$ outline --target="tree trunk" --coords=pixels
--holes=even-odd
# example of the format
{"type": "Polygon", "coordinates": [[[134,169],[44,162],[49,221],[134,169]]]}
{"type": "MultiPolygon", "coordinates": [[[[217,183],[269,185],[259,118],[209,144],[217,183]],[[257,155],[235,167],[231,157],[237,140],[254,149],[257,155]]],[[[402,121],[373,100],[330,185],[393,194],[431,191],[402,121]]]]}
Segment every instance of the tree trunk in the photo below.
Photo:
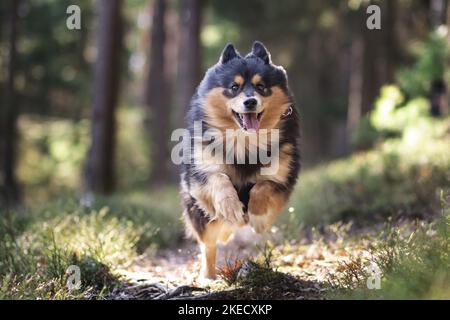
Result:
{"type": "MultiPolygon", "coordinates": [[[[367,17],[365,13],[368,6],[364,5],[359,12],[355,12],[353,18],[353,30],[351,52],[351,61],[349,91],[349,100],[347,118],[347,126],[349,151],[351,151],[351,138],[354,132],[358,128],[361,118],[372,110],[376,99],[379,94],[380,87],[393,76],[393,71],[390,66],[389,55],[390,51],[396,48],[387,48],[387,45],[380,47],[380,43],[393,41],[393,39],[387,39],[381,30],[370,30],[365,27],[367,17]]],[[[358,148],[365,148],[361,144],[358,148]]],[[[393,27],[392,22],[389,27],[393,27]]]]}
{"type": "Polygon", "coordinates": [[[147,100],[149,120],[149,125],[152,142],[151,149],[151,164],[152,166],[151,179],[152,184],[160,184],[166,182],[169,176],[169,145],[170,105],[168,95],[168,91],[167,76],[165,70],[165,47],[166,39],[165,26],[166,0],[154,0],[151,38],[150,63],[147,87],[147,100]]]}
{"type": "MultiPolygon", "coordinates": [[[[450,0],[447,0],[447,4],[446,17],[446,24],[447,28],[450,28],[450,0]]],[[[448,32],[447,37],[448,35],[448,39],[450,42],[450,32],[448,32]]]]}
{"type": "Polygon", "coordinates": [[[385,23],[386,27],[385,36],[385,46],[386,74],[385,74],[387,82],[393,82],[395,79],[395,69],[398,64],[399,60],[399,40],[397,36],[397,24],[399,5],[398,1],[384,1],[384,7],[386,14],[385,23]]]}
{"type": "Polygon", "coordinates": [[[445,5],[444,0],[431,0],[430,3],[430,21],[431,29],[434,30],[444,23],[445,5]]]}
{"type": "MultiPolygon", "coordinates": [[[[429,97],[430,103],[430,112],[432,116],[441,116],[445,111],[443,110],[447,109],[446,92],[446,87],[445,83],[443,79],[433,79],[430,89],[429,97]]],[[[431,30],[434,31],[444,23],[445,5],[444,0],[431,0],[430,5],[430,20],[431,30]]]]}
{"type": "Polygon", "coordinates": [[[17,25],[19,1],[10,1],[11,4],[7,30],[9,30],[9,43],[7,67],[7,79],[5,87],[5,103],[2,108],[0,123],[1,130],[0,137],[1,173],[3,177],[3,185],[2,196],[6,207],[14,205],[18,203],[20,198],[20,194],[15,172],[16,165],[17,127],[18,109],[17,98],[14,86],[15,78],[17,52],[16,48],[17,36],[17,25]]]}
{"type": "Polygon", "coordinates": [[[202,0],[186,0],[182,2],[181,13],[181,35],[180,40],[178,76],[179,77],[177,104],[180,108],[181,117],[180,124],[182,124],[184,116],[189,106],[190,100],[200,79],[201,59],[200,37],[201,19],[203,3],[202,0]]]}
{"type": "Polygon", "coordinates": [[[170,113],[170,124],[173,126],[178,126],[178,112],[180,108],[175,108],[178,91],[178,67],[179,61],[178,57],[180,38],[181,38],[180,31],[181,28],[180,23],[180,11],[177,0],[167,0],[167,7],[164,20],[166,37],[165,40],[164,52],[165,62],[164,71],[166,79],[166,85],[167,99],[171,106],[170,113]]]}
{"type": "Polygon", "coordinates": [[[357,33],[353,38],[351,48],[351,52],[350,56],[351,62],[350,70],[349,91],[347,121],[347,139],[349,150],[351,150],[351,138],[354,131],[358,126],[362,114],[364,75],[364,41],[361,34],[357,33]]]}
{"type": "Polygon", "coordinates": [[[121,0],[97,0],[97,7],[98,20],[96,34],[97,56],[94,69],[94,94],[92,110],[92,120],[91,133],[92,143],[88,157],[88,161],[86,169],[86,186],[89,191],[103,194],[107,194],[113,191],[115,186],[115,176],[114,172],[116,136],[115,111],[118,100],[118,94],[120,78],[120,53],[122,42],[122,33],[121,0]]]}

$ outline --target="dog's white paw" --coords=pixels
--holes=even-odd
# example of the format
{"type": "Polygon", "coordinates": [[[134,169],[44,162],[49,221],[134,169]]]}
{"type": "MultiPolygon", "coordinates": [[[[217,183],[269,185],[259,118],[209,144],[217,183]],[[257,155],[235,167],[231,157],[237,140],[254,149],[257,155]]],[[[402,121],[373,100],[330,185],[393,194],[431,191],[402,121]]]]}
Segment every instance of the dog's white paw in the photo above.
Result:
{"type": "Polygon", "coordinates": [[[259,215],[255,215],[250,213],[249,216],[249,224],[255,232],[259,234],[263,233],[269,229],[269,228],[272,224],[272,219],[271,219],[269,214],[259,215]]]}
{"type": "Polygon", "coordinates": [[[233,224],[236,224],[240,226],[245,224],[243,205],[242,203],[237,196],[230,196],[224,197],[215,202],[215,207],[216,213],[223,217],[226,220],[233,224]]]}
{"type": "Polygon", "coordinates": [[[201,287],[209,287],[213,285],[213,284],[218,282],[219,281],[215,276],[214,278],[210,277],[206,277],[202,275],[201,275],[197,278],[196,283],[201,287]]]}

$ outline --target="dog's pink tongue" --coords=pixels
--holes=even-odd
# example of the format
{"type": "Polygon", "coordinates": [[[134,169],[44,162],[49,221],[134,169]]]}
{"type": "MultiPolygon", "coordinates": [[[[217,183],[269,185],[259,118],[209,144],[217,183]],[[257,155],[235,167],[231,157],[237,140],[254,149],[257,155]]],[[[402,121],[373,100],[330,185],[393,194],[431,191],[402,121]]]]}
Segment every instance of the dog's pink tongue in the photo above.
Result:
{"type": "Polygon", "coordinates": [[[259,129],[260,123],[257,117],[257,114],[255,113],[246,113],[244,114],[243,115],[243,125],[246,130],[248,130],[252,129],[255,131],[257,131],[259,129]]]}

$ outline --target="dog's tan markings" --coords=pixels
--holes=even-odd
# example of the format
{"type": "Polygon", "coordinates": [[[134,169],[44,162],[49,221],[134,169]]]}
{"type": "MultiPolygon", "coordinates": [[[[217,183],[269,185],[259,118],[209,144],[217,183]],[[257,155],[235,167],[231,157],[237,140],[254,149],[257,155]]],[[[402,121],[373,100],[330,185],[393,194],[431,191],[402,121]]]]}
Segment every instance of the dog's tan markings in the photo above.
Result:
{"type": "Polygon", "coordinates": [[[282,210],[285,203],[287,199],[287,195],[283,192],[277,190],[274,182],[270,181],[263,181],[258,183],[250,190],[249,211],[250,213],[256,215],[262,215],[272,213],[278,213],[282,210]]]}
{"type": "Polygon", "coordinates": [[[201,244],[201,275],[203,278],[214,279],[216,276],[216,245],[218,241],[225,243],[230,237],[234,230],[228,223],[222,220],[213,220],[205,226],[204,232],[200,235],[199,235],[198,239],[201,244]]]}
{"type": "Polygon", "coordinates": [[[204,245],[206,244],[201,243],[200,248],[201,246],[201,265],[200,274],[201,278],[208,279],[215,279],[216,277],[216,267],[215,269],[216,261],[216,254],[217,248],[215,244],[210,246],[204,245]]]}
{"type": "Polygon", "coordinates": [[[216,244],[221,227],[221,221],[212,221],[206,225],[203,233],[199,236],[199,240],[201,244],[201,269],[200,273],[203,278],[212,279],[216,278],[216,271],[215,267],[216,263],[216,244]]]}
{"type": "Polygon", "coordinates": [[[277,190],[274,182],[270,181],[264,181],[262,182],[258,182],[251,190],[248,208],[249,218],[249,223],[256,233],[261,233],[267,230],[273,223],[279,214],[280,214],[288,199],[288,194],[277,190]]]}
{"type": "Polygon", "coordinates": [[[245,80],[244,79],[241,75],[237,75],[234,77],[234,81],[237,85],[241,86],[243,85],[245,80]]]}
{"type": "Polygon", "coordinates": [[[254,86],[255,86],[260,83],[262,79],[260,75],[258,74],[256,74],[252,77],[251,82],[254,86]]]}
{"type": "Polygon", "coordinates": [[[223,132],[227,129],[239,129],[239,126],[234,119],[231,108],[227,104],[229,99],[224,96],[223,92],[226,88],[214,88],[207,94],[204,100],[204,108],[206,120],[208,124],[212,127],[216,128],[223,132]]]}
{"type": "MultiPolygon", "coordinates": [[[[236,121],[232,111],[234,106],[237,112],[242,111],[238,108],[242,108],[245,97],[242,93],[236,97],[229,99],[223,95],[224,88],[213,88],[206,96],[204,100],[204,107],[206,120],[209,125],[224,132],[228,129],[240,129],[239,125],[236,121]]],[[[283,113],[287,112],[290,102],[289,97],[278,87],[276,86],[271,88],[272,94],[267,97],[261,97],[264,108],[264,114],[262,115],[260,127],[262,129],[269,129],[276,128],[283,113]]]]}
{"type": "Polygon", "coordinates": [[[218,240],[222,243],[224,244],[227,243],[231,236],[234,230],[227,224],[226,223],[222,223],[222,227],[219,233],[219,235],[218,240]]]}
{"type": "Polygon", "coordinates": [[[282,115],[286,112],[289,107],[290,103],[289,97],[285,94],[281,88],[275,86],[271,88],[272,94],[266,97],[262,97],[262,102],[264,106],[264,113],[262,116],[261,121],[260,128],[265,129],[269,129],[276,128],[279,122],[282,115]]]}
{"type": "Polygon", "coordinates": [[[286,144],[281,147],[278,159],[278,169],[275,174],[269,176],[265,175],[259,175],[257,178],[257,182],[250,192],[250,196],[248,208],[249,219],[249,223],[257,233],[261,233],[267,230],[272,225],[276,218],[281,212],[289,197],[289,192],[280,191],[276,187],[277,183],[282,185],[286,183],[290,173],[290,166],[293,155],[293,144],[286,144]]]}

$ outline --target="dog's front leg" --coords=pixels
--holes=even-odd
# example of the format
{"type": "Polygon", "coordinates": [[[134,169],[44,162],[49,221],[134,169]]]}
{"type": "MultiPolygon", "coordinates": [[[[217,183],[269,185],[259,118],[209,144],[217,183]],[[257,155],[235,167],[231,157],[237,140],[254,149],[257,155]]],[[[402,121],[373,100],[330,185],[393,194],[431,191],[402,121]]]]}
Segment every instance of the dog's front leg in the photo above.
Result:
{"type": "Polygon", "coordinates": [[[267,180],[256,183],[250,191],[248,210],[249,216],[249,223],[255,232],[260,233],[264,232],[272,225],[276,218],[281,212],[283,210],[284,206],[288,199],[288,192],[281,190],[284,188],[279,188],[275,182],[267,180]]]}
{"type": "Polygon", "coordinates": [[[238,196],[237,192],[228,176],[222,173],[215,173],[208,176],[205,183],[193,189],[191,193],[198,202],[201,207],[210,215],[212,219],[222,219],[227,221],[234,225],[241,226],[246,223],[243,209],[244,207],[238,196]]]}

